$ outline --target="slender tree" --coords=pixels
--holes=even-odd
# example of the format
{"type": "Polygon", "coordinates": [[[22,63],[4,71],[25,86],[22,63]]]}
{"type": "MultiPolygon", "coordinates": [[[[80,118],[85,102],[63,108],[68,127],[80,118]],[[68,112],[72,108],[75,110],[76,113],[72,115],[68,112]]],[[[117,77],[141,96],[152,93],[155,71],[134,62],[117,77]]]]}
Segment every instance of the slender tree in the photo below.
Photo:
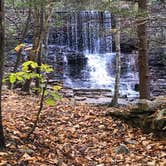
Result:
{"type": "MultiPolygon", "coordinates": [[[[28,1],[29,5],[28,3],[29,7],[28,12],[28,15],[26,19],[25,25],[21,26],[23,27],[21,33],[20,38],[18,42],[18,45],[23,43],[25,38],[26,38],[29,28],[31,20],[32,9],[31,4],[32,4],[31,0],[28,1]]],[[[17,57],[16,62],[14,66],[13,72],[16,72],[18,69],[21,57],[22,49],[19,49],[18,53],[17,51],[17,57]]]]}
{"type": "Polygon", "coordinates": [[[5,48],[4,39],[4,0],[0,0],[0,150],[3,150],[5,147],[5,140],[3,128],[2,119],[2,112],[1,101],[2,91],[2,87],[3,71],[4,55],[4,46],[5,48]]]}
{"type": "Polygon", "coordinates": [[[149,73],[148,62],[149,58],[148,54],[147,37],[146,26],[147,20],[145,16],[147,15],[147,0],[139,0],[138,3],[138,23],[137,27],[138,41],[138,46],[139,52],[138,59],[139,75],[139,79],[140,99],[149,99],[150,97],[150,88],[149,73]]]}
{"type": "MultiPolygon", "coordinates": [[[[43,2],[44,1],[34,1],[33,4],[33,15],[34,19],[33,30],[33,36],[32,49],[29,55],[28,56],[28,60],[33,61],[39,61],[37,62],[41,61],[41,55],[42,47],[41,49],[42,44],[43,28],[43,13],[41,12],[44,12],[43,7],[44,9],[43,2]]],[[[30,78],[28,81],[27,79],[22,89],[24,91],[29,93],[30,89],[30,85],[32,80],[30,78]]],[[[30,71],[33,69],[29,68],[30,71]]]]}
{"type": "MultiPolygon", "coordinates": [[[[44,44],[46,49],[45,51],[47,52],[48,47],[47,43],[48,45],[49,27],[49,20],[51,17],[53,13],[54,5],[54,3],[45,1],[33,1],[32,7],[33,13],[34,22],[33,25],[33,36],[32,49],[29,55],[28,56],[28,60],[34,61],[38,62],[39,67],[43,60],[42,59],[43,50],[42,46],[44,42],[44,44]]],[[[29,92],[30,88],[31,80],[27,80],[24,85],[22,89],[23,91],[28,92],[29,92]]],[[[39,82],[37,79],[36,84],[37,89],[39,86],[39,82]]],[[[40,73],[39,69],[37,72],[40,73]]]]}
{"type": "Polygon", "coordinates": [[[118,104],[119,88],[120,80],[121,64],[121,59],[120,54],[121,56],[120,43],[120,18],[117,18],[116,23],[116,32],[115,36],[116,52],[116,73],[115,82],[114,91],[114,95],[111,102],[111,106],[116,106],[118,104]]]}

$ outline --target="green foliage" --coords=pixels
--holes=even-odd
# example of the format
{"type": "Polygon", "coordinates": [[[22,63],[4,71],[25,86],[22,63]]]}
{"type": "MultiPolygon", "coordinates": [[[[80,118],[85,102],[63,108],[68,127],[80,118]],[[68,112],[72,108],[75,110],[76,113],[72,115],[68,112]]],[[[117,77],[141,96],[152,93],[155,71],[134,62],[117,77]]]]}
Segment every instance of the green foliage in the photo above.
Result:
{"type": "Polygon", "coordinates": [[[52,106],[53,106],[57,103],[54,102],[56,101],[51,98],[48,98],[46,101],[47,105],[52,106]]]}
{"type": "Polygon", "coordinates": [[[40,67],[40,70],[43,72],[49,73],[53,72],[53,70],[50,66],[46,64],[42,64],[40,67]]]}
{"type": "Polygon", "coordinates": [[[4,82],[8,81],[12,84],[13,84],[17,81],[19,81],[23,82],[28,79],[29,81],[29,79],[33,79],[37,78],[40,79],[41,82],[44,82],[46,75],[46,74],[51,72],[54,70],[51,68],[52,67],[46,64],[42,64],[40,67],[36,62],[32,61],[27,61],[22,64],[22,68],[21,71],[15,73],[11,73],[5,77],[4,82]],[[36,71],[37,67],[42,73],[40,74],[39,75],[36,71]]]}
{"type": "Polygon", "coordinates": [[[42,64],[40,67],[36,62],[32,61],[27,61],[22,64],[22,68],[21,71],[15,73],[11,73],[6,76],[3,81],[4,82],[8,81],[12,84],[16,83],[17,82],[25,82],[26,80],[35,79],[39,79],[40,81],[40,88],[33,88],[35,91],[42,94],[43,90],[44,91],[44,95],[46,103],[51,106],[55,105],[56,102],[54,101],[62,99],[58,92],[62,87],[60,86],[53,86],[51,91],[43,88],[47,87],[46,86],[47,82],[47,74],[51,72],[53,72],[53,70],[51,66],[46,64],[42,64]],[[39,75],[36,71],[38,68],[41,72],[39,75]]]}
{"type": "Polygon", "coordinates": [[[30,72],[31,69],[34,69],[38,67],[38,64],[35,62],[31,61],[27,61],[23,63],[22,66],[22,71],[25,72],[30,72]]]}
{"type": "Polygon", "coordinates": [[[51,87],[51,88],[50,92],[49,90],[45,91],[45,94],[43,94],[47,97],[46,98],[45,102],[50,106],[53,106],[57,103],[54,101],[61,100],[61,97],[58,92],[62,87],[57,85],[58,86],[55,86],[51,87]]]}

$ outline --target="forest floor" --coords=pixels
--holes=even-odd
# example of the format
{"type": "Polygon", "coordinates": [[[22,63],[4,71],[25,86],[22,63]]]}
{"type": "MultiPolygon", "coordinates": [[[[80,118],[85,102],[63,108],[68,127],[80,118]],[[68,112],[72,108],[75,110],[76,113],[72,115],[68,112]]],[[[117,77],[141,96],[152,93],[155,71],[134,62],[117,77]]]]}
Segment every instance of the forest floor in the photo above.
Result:
{"type": "MultiPolygon", "coordinates": [[[[136,129],[129,126],[120,120],[112,119],[111,117],[105,116],[107,109],[103,107],[94,107],[83,104],[74,106],[68,99],[62,99],[62,101],[58,102],[56,106],[51,107],[45,105],[42,112],[38,126],[28,143],[23,140],[32,126],[34,120],[39,107],[39,100],[36,96],[20,95],[11,91],[5,91],[3,94],[3,122],[5,130],[7,149],[5,152],[0,152],[0,166],[14,166],[12,165],[21,166],[51,166],[55,165],[60,166],[119,166],[166,166],[165,156],[166,157],[164,141],[156,140],[149,134],[143,134],[140,129],[136,129]]],[[[128,108],[111,108],[114,109],[123,109],[127,111],[128,108]]]]}

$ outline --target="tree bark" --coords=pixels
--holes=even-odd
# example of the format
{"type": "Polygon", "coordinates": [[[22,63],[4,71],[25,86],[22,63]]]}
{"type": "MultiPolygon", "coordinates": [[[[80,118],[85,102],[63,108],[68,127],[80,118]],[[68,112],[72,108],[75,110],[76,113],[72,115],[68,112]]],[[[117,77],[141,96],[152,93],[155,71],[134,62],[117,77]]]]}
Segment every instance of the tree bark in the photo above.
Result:
{"type": "Polygon", "coordinates": [[[140,99],[149,99],[150,97],[150,88],[149,71],[148,60],[149,60],[147,44],[147,38],[146,25],[146,21],[143,22],[139,20],[141,20],[146,17],[147,7],[147,0],[139,0],[138,3],[139,11],[138,9],[139,14],[138,19],[137,33],[138,37],[138,46],[139,48],[138,53],[139,51],[138,59],[139,77],[139,83],[140,95],[140,99]]]}
{"type": "Polygon", "coordinates": [[[3,128],[2,117],[2,108],[1,104],[2,98],[2,87],[3,71],[4,55],[5,40],[4,35],[4,0],[1,0],[0,3],[0,150],[3,150],[5,147],[5,140],[3,128]]]}
{"type": "MultiPolygon", "coordinates": [[[[49,8],[49,12],[47,16],[46,13],[46,5],[47,5],[46,1],[41,1],[40,4],[35,4],[34,2],[33,11],[34,21],[33,38],[33,45],[32,50],[29,56],[28,55],[28,60],[35,61],[37,61],[38,65],[40,66],[43,60],[42,58],[43,52],[42,46],[43,44],[44,39],[46,48],[47,46],[46,51],[48,55],[48,46],[49,28],[49,20],[50,20],[53,13],[53,8],[51,5],[49,8]]],[[[22,89],[23,91],[28,92],[29,92],[31,81],[32,80],[27,80],[25,84],[22,89]]],[[[37,89],[39,86],[39,82],[37,78],[36,85],[37,89]]],[[[41,74],[40,73],[39,69],[37,69],[37,73],[41,74]]]]}
{"type": "MultiPolygon", "coordinates": [[[[29,3],[28,16],[26,20],[25,25],[24,25],[22,30],[20,39],[19,40],[18,45],[23,43],[28,31],[31,20],[31,15],[32,11],[31,0],[29,0],[29,3]]],[[[17,53],[17,57],[14,67],[13,72],[15,73],[17,70],[20,62],[22,50],[21,48],[17,53]]]]}
{"type": "Polygon", "coordinates": [[[111,102],[111,106],[115,106],[118,105],[119,89],[120,79],[121,65],[121,61],[120,54],[121,56],[120,43],[120,18],[117,18],[116,25],[117,32],[116,32],[115,36],[116,52],[116,73],[115,82],[114,91],[114,95],[111,102]]]}
{"type": "MultiPolygon", "coordinates": [[[[39,33],[40,37],[39,45],[38,47],[40,48],[37,55],[37,60],[38,66],[41,66],[42,62],[42,58],[43,50],[42,46],[43,44],[44,28],[44,15],[45,11],[44,8],[45,10],[44,4],[46,4],[42,1],[40,5],[40,15],[39,19],[40,27],[40,33],[39,31],[40,35],[39,33]]],[[[37,77],[36,79],[36,81],[35,85],[36,83],[36,88],[40,88],[40,81],[37,77]]],[[[38,67],[36,72],[39,74],[40,74],[40,67],[39,69],[38,67]]],[[[38,91],[36,91],[36,94],[38,94],[38,91]]]]}
{"type": "MultiPolygon", "coordinates": [[[[37,60],[37,56],[39,52],[40,48],[40,37],[41,39],[40,30],[40,10],[37,5],[37,4],[34,3],[33,6],[34,4],[33,12],[34,20],[33,37],[33,41],[32,46],[33,44],[31,52],[28,56],[28,61],[35,61],[37,60]]],[[[30,93],[30,87],[32,80],[33,79],[28,79],[30,80],[26,80],[25,83],[22,88],[22,91],[29,93],[30,93]]],[[[30,70],[31,72],[31,68],[30,66],[30,70]]]]}

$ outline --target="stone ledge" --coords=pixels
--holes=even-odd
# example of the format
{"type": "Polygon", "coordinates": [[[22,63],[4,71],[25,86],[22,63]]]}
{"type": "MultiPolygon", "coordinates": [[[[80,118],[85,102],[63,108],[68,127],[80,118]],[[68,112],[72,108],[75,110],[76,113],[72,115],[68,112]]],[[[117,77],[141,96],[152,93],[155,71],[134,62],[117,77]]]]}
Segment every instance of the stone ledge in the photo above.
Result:
{"type": "Polygon", "coordinates": [[[108,107],[106,116],[112,116],[112,117],[120,119],[133,126],[141,128],[145,133],[153,133],[155,137],[156,136],[163,139],[166,139],[166,98],[164,97],[159,97],[152,101],[142,100],[137,103],[135,108],[134,108],[129,111],[112,111],[112,108],[110,112],[108,107]]]}

